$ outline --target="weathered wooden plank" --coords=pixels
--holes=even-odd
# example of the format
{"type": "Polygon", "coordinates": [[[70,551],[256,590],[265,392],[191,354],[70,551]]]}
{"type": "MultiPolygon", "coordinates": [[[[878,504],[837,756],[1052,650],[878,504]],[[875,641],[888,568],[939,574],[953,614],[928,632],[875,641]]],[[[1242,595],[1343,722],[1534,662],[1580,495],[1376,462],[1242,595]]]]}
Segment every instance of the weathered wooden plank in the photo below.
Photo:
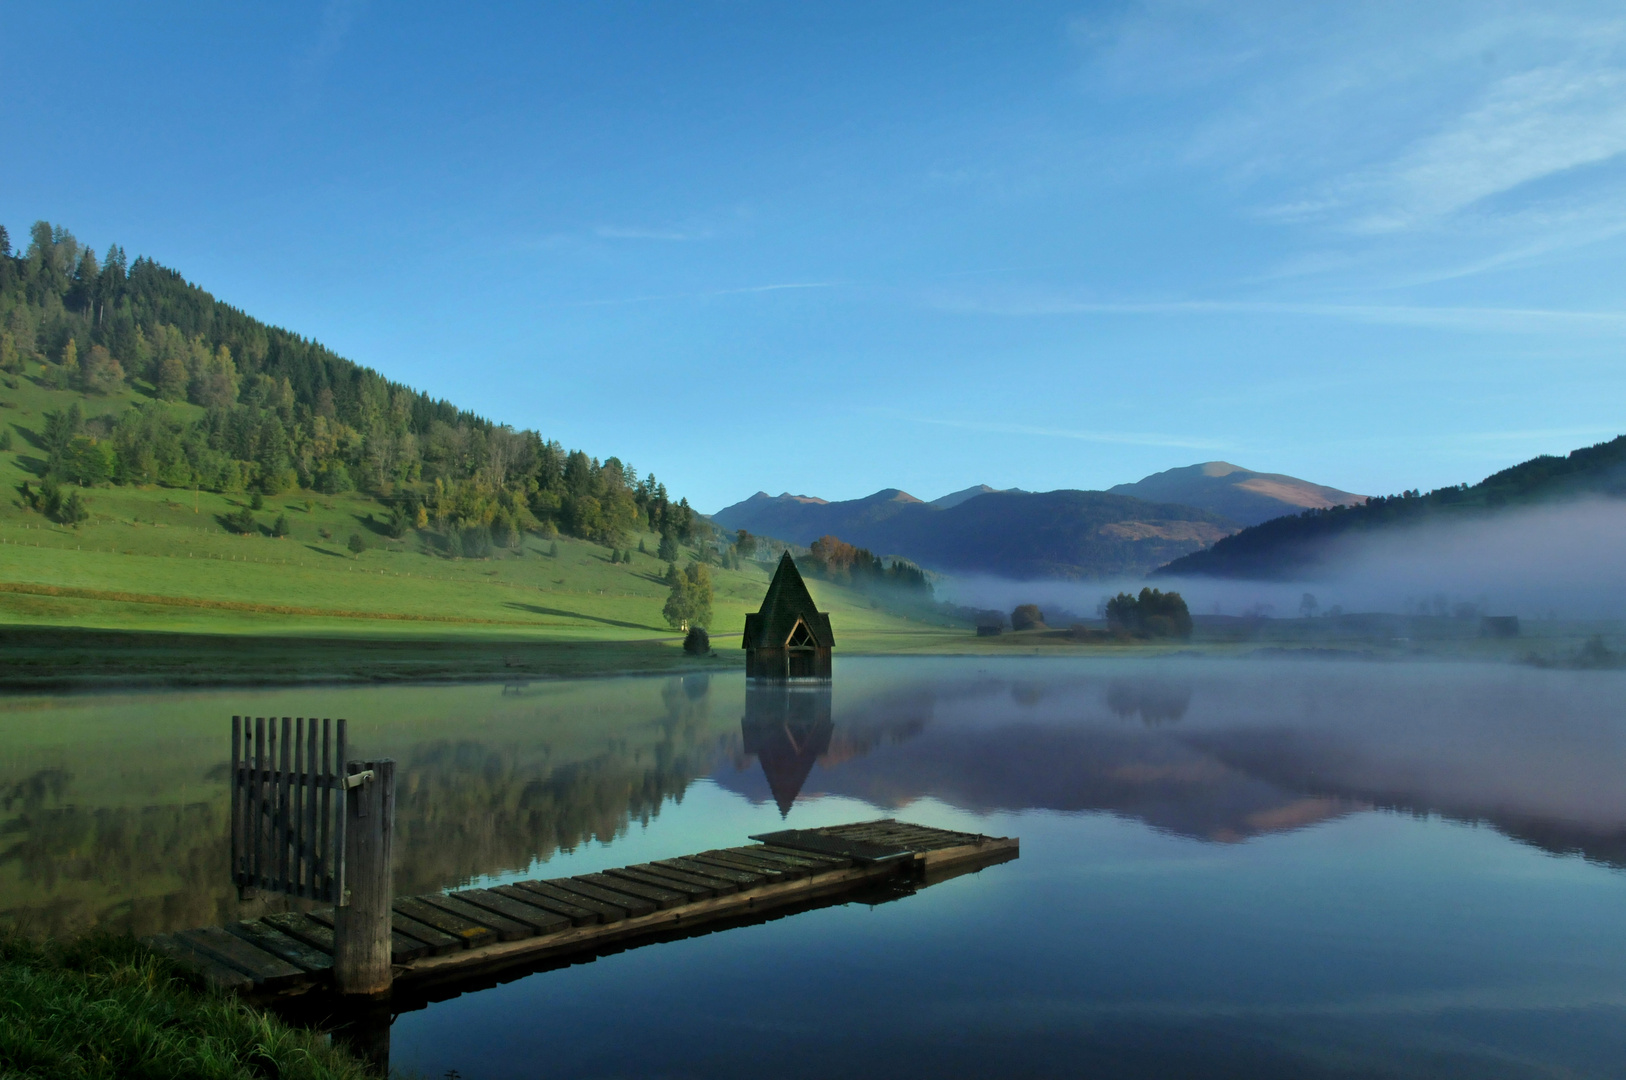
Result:
{"type": "Polygon", "coordinates": [[[655,863],[634,864],[625,869],[640,873],[668,879],[708,889],[712,895],[726,895],[739,890],[739,883],[721,877],[686,871],[659,865],[655,863]]]}
{"type": "Polygon", "coordinates": [[[725,880],[742,887],[750,887],[767,880],[766,874],[704,862],[690,858],[674,858],[655,861],[652,865],[709,878],[725,880]]]}
{"type": "Polygon", "coordinates": [[[857,862],[885,862],[890,859],[907,859],[910,850],[905,847],[895,847],[890,844],[871,844],[859,839],[843,839],[838,836],[829,836],[809,830],[788,830],[783,832],[751,837],[773,851],[785,852],[808,859],[848,859],[857,862]]]}
{"type": "Polygon", "coordinates": [[[291,718],[283,716],[281,726],[280,751],[276,808],[276,827],[277,853],[275,866],[277,877],[276,890],[287,894],[290,890],[289,864],[290,846],[290,807],[292,791],[290,764],[291,718]]]}
{"type": "Polygon", "coordinates": [[[212,984],[226,991],[239,992],[253,990],[254,982],[252,978],[179,940],[172,934],[161,934],[141,939],[143,944],[185,968],[202,976],[212,984]]]}
{"type": "Polygon", "coordinates": [[[252,771],[249,791],[248,808],[250,836],[249,856],[251,861],[252,887],[258,889],[267,886],[264,872],[265,832],[264,774],[265,756],[265,719],[258,716],[255,720],[252,771]]]}
{"type": "Polygon", "coordinates": [[[524,887],[530,888],[541,885],[599,905],[608,910],[601,913],[606,922],[616,922],[628,917],[637,917],[657,910],[653,902],[627,894],[619,893],[567,878],[531,883],[522,883],[524,887]]]}
{"type": "Polygon", "coordinates": [[[774,867],[764,863],[752,862],[737,857],[719,853],[707,852],[684,857],[680,860],[670,860],[676,863],[689,863],[721,869],[727,869],[756,876],[764,881],[775,881],[786,880],[794,874],[781,867],[774,867]]]}
{"type": "Polygon", "coordinates": [[[470,904],[531,927],[538,933],[547,934],[569,928],[573,921],[568,917],[490,890],[480,889],[470,889],[451,893],[450,897],[470,904]]]}
{"type": "Polygon", "coordinates": [[[184,944],[248,975],[257,985],[272,989],[306,981],[308,976],[305,970],[242,939],[218,927],[207,927],[179,932],[174,936],[184,944]]]}
{"type": "Polygon", "coordinates": [[[749,850],[750,857],[766,861],[776,865],[800,869],[808,873],[821,873],[833,866],[829,863],[783,852],[771,850],[759,847],[749,850]]]}
{"type": "Polygon", "coordinates": [[[537,931],[531,926],[497,914],[481,907],[443,895],[429,894],[418,898],[427,904],[487,927],[495,932],[501,941],[510,941],[535,936],[537,931]]]}
{"type": "Polygon", "coordinates": [[[686,894],[671,890],[652,886],[618,877],[611,877],[604,874],[577,875],[574,880],[603,889],[616,891],[652,902],[660,909],[665,910],[687,902],[689,898],[686,894]]]}
{"type": "Polygon", "coordinates": [[[334,948],[334,938],[331,926],[318,921],[298,912],[286,912],[265,916],[261,921],[269,924],[279,930],[315,948],[331,955],[334,948]]]}
{"type": "Polygon", "coordinates": [[[480,946],[497,941],[497,934],[488,927],[430,905],[415,897],[404,897],[395,899],[393,906],[394,911],[461,940],[469,947],[480,946]]]}
{"type": "Polygon", "coordinates": [[[720,861],[727,865],[737,865],[753,871],[772,875],[776,875],[775,880],[793,880],[808,876],[812,871],[808,866],[781,861],[741,852],[720,850],[702,853],[691,857],[708,861],[720,861]]]}
{"type": "MultiPolygon", "coordinates": [[[[430,955],[434,952],[434,947],[409,935],[397,931],[392,927],[389,940],[390,964],[402,964],[430,955]]],[[[335,923],[335,913],[332,908],[316,909],[309,913],[311,918],[332,928],[335,923]]]]}
{"type": "Polygon", "coordinates": [[[430,947],[432,955],[440,955],[461,950],[467,946],[464,941],[392,909],[391,916],[392,931],[422,942],[430,947]]]}
{"type": "Polygon", "coordinates": [[[768,853],[793,856],[828,864],[836,869],[849,866],[856,862],[877,862],[908,857],[909,851],[902,849],[824,838],[829,846],[816,850],[812,845],[764,844],[764,850],[768,853]]]}
{"type": "Polygon", "coordinates": [[[553,897],[515,885],[493,886],[490,891],[564,917],[573,925],[591,925],[606,921],[600,911],[584,906],[580,899],[564,900],[553,897]]]}
{"type": "Polygon", "coordinates": [[[708,886],[679,881],[664,875],[654,874],[638,869],[623,867],[604,870],[606,876],[633,883],[649,888],[670,890],[683,897],[683,902],[690,902],[715,896],[717,891],[708,886]]]}
{"type": "Polygon", "coordinates": [[[330,955],[303,942],[260,920],[229,924],[224,928],[228,932],[308,972],[321,973],[331,969],[332,960],[330,955]]]}
{"type": "Polygon", "coordinates": [[[231,735],[230,828],[231,870],[233,883],[240,888],[243,884],[243,845],[242,812],[243,778],[241,773],[242,719],[241,715],[233,715],[232,720],[231,735]]]}

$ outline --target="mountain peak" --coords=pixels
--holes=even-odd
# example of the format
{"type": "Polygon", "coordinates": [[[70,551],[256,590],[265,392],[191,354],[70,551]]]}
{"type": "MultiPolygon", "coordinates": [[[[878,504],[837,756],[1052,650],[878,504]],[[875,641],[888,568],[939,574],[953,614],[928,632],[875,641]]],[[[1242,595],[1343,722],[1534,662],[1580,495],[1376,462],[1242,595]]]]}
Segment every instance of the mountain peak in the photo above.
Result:
{"type": "Polygon", "coordinates": [[[1249,525],[1306,509],[1357,504],[1365,497],[1283,474],[1259,473],[1225,461],[1211,461],[1152,474],[1135,483],[1115,485],[1108,491],[1156,502],[1176,503],[1209,510],[1249,525]]]}

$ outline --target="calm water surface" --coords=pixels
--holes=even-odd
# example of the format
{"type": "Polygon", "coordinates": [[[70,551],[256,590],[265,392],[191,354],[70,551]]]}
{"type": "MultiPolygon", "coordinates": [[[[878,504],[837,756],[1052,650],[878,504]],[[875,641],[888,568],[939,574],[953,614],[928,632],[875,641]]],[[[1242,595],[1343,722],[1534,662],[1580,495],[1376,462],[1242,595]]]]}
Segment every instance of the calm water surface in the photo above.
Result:
{"type": "Polygon", "coordinates": [[[348,715],[359,752],[401,761],[398,892],[582,872],[738,842],[755,830],[885,817],[1022,838],[1021,859],[880,902],[843,904],[533,974],[401,1012],[393,1025],[393,1067],[426,1077],[653,1076],[1616,1077],[1626,1069],[1626,677],[1462,665],[848,659],[839,662],[830,697],[786,712],[783,699],[747,695],[742,678],[608,679],[501,687],[203,693],[0,700],[0,918],[41,934],[108,926],[142,933],[256,914],[225,885],[225,719],[233,712],[348,715]]]}

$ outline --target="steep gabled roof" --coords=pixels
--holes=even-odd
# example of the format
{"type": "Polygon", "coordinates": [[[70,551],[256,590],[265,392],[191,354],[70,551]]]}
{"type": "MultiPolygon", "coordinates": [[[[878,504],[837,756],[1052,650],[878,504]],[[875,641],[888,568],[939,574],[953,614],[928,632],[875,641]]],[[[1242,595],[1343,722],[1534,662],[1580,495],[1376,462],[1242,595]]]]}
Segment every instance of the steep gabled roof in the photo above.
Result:
{"type": "Polygon", "coordinates": [[[742,648],[776,648],[784,646],[799,619],[808,626],[817,645],[828,648],[834,645],[828,614],[819,612],[788,550],[783,554],[758,613],[747,615],[742,648]]]}

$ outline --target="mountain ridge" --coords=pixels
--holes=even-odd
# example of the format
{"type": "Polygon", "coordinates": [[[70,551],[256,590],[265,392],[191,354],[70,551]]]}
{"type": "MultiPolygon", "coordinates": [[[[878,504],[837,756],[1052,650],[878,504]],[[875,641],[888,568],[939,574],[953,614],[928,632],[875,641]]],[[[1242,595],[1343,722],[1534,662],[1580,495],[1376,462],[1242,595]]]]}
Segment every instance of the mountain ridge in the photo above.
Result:
{"type": "Polygon", "coordinates": [[[1508,509],[1592,496],[1626,497],[1626,435],[1562,455],[1541,455],[1495,473],[1476,484],[1440,488],[1425,494],[1412,489],[1392,496],[1367,499],[1358,505],[1311,509],[1254,525],[1216,542],[1208,549],[1191,553],[1155,570],[1153,576],[1198,576],[1279,581],[1323,570],[1331,541],[1350,534],[1386,531],[1437,521],[1492,517],[1508,509]]]}

